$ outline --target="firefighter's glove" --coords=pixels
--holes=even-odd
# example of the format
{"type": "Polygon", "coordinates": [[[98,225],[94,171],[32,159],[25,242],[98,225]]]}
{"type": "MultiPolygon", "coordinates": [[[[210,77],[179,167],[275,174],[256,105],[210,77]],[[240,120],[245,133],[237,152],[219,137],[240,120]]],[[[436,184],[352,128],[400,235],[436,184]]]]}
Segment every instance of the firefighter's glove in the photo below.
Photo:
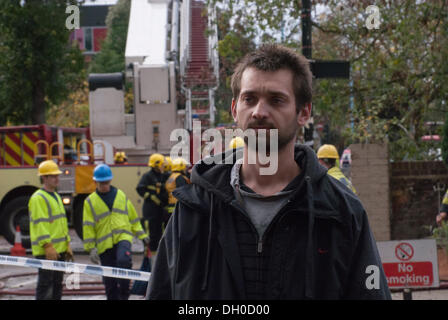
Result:
{"type": "Polygon", "coordinates": [[[44,244],[45,254],[45,256],[47,260],[58,260],[59,256],[59,255],[56,250],[53,246],[51,242],[44,244]]]}
{"type": "Polygon", "coordinates": [[[69,262],[74,262],[74,255],[72,250],[70,244],[68,244],[67,251],[66,250],[65,260],[69,262]]]}
{"type": "Polygon", "coordinates": [[[91,262],[95,264],[100,264],[100,259],[96,248],[94,248],[90,250],[89,254],[91,262]]]}

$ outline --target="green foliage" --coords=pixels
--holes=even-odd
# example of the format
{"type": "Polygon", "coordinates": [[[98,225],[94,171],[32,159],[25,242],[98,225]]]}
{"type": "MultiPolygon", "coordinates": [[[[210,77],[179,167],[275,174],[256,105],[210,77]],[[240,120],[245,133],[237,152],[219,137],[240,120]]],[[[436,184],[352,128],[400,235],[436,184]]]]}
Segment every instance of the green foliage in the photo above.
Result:
{"type": "MultiPolygon", "coordinates": [[[[448,88],[448,14],[448,3],[442,0],[428,1],[409,0],[380,2],[376,4],[380,11],[380,29],[368,30],[365,25],[367,14],[365,1],[335,0],[313,1],[313,8],[325,6],[326,10],[313,14],[313,59],[350,61],[353,87],[348,80],[318,79],[314,81],[314,123],[328,123],[332,131],[337,131],[345,140],[346,144],[364,142],[389,142],[392,160],[414,160],[435,158],[431,151],[440,145],[421,141],[422,136],[430,133],[424,122],[438,120],[447,113],[446,103],[448,88]],[[350,105],[351,94],[354,104],[350,105]]],[[[220,59],[229,64],[234,64],[245,52],[239,48],[242,43],[249,50],[264,41],[281,42],[300,51],[301,35],[301,1],[259,0],[208,0],[222,9],[222,16],[227,17],[224,30],[220,29],[220,59]]],[[[225,68],[230,76],[232,68],[226,64],[225,68]]]]}
{"type": "Polygon", "coordinates": [[[445,164],[448,165],[448,112],[445,117],[445,120],[443,128],[442,143],[442,157],[445,164]]]}
{"type": "Polygon", "coordinates": [[[65,21],[68,16],[65,11],[68,4],[79,4],[74,0],[67,1],[49,0],[43,2],[39,0],[27,0],[24,6],[20,6],[20,0],[0,1],[0,125],[11,124],[33,124],[45,122],[45,111],[51,104],[57,104],[65,99],[70,91],[77,87],[81,81],[83,75],[84,59],[78,47],[69,45],[69,36],[71,31],[65,27],[65,21]]]}
{"type": "Polygon", "coordinates": [[[432,233],[432,237],[436,240],[437,245],[445,249],[448,254],[448,224],[444,221],[442,221],[440,226],[439,226],[435,228],[434,229],[430,228],[430,232],[432,233]]]}
{"type": "Polygon", "coordinates": [[[90,67],[89,73],[104,73],[125,72],[125,52],[130,10],[130,5],[131,1],[127,0],[119,0],[115,6],[110,7],[106,20],[106,25],[108,29],[107,35],[101,46],[101,50],[94,58],[90,67]]]}

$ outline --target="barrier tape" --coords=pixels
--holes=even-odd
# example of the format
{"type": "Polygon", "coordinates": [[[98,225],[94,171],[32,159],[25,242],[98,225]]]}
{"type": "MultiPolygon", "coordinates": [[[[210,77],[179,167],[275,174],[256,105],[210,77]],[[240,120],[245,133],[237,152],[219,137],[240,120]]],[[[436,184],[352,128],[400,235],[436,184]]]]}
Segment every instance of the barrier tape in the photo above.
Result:
{"type": "Polygon", "coordinates": [[[3,255],[0,255],[0,265],[8,265],[38,268],[48,270],[61,271],[69,273],[81,273],[116,278],[144,281],[148,282],[151,274],[150,272],[145,272],[127,269],[83,264],[69,262],[37,259],[3,255]]]}

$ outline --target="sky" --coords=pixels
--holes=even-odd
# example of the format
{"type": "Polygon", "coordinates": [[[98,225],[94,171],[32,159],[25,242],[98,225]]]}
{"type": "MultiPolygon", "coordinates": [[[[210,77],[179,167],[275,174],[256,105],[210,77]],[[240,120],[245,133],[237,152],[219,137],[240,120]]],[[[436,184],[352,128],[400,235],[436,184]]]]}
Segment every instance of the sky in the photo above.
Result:
{"type": "Polygon", "coordinates": [[[84,6],[85,5],[114,5],[119,1],[117,0],[85,0],[84,6]]]}

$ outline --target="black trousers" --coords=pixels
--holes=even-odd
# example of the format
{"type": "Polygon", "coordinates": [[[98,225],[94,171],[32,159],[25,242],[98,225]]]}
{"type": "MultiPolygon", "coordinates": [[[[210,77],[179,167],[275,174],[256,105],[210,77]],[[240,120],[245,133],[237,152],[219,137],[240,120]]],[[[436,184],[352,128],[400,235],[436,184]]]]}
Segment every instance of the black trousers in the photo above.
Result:
{"type": "Polygon", "coordinates": [[[150,243],[149,247],[150,251],[157,251],[159,243],[163,233],[164,225],[166,217],[166,214],[164,209],[158,206],[145,202],[143,206],[143,217],[148,221],[149,227],[149,233],[150,243]]]}
{"type": "MultiPolygon", "coordinates": [[[[38,269],[38,277],[36,291],[36,300],[61,300],[62,296],[63,286],[63,280],[64,272],[60,271],[46,270],[42,269],[38,269]]],[[[58,261],[65,261],[65,253],[61,253],[58,261]]],[[[45,256],[36,256],[37,260],[38,259],[46,260],[45,256]]]]}
{"type": "MultiPolygon", "coordinates": [[[[132,269],[131,244],[129,241],[120,241],[112,248],[107,250],[100,255],[101,265],[105,266],[123,268],[128,269],[132,269]]],[[[128,300],[130,293],[130,279],[124,279],[107,277],[103,277],[103,282],[105,286],[107,300],[128,300]]]]}

